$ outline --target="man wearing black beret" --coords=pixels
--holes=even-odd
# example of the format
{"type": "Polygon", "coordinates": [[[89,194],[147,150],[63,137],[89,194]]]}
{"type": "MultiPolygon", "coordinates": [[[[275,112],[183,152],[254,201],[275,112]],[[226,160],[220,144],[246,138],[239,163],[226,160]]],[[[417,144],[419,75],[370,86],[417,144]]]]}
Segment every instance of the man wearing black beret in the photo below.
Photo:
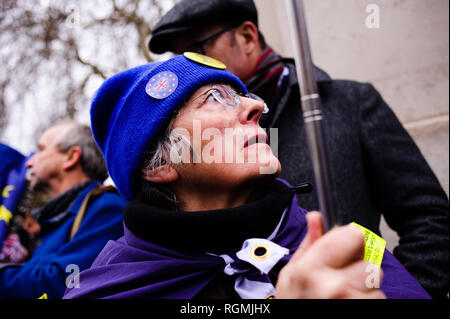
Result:
{"type": "MultiPolygon", "coordinates": [[[[414,142],[389,107],[371,84],[340,80],[333,80],[322,70],[316,67],[316,76],[326,121],[329,160],[334,172],[335,194],[338,203],[337,212],[341,223],[356,222],[379,234],[379,224],[382,213],[389,226],[400,235],[400,243],[393,253],[434,298],[445,298],[449,290],[449,230],[448,199],[434,174],[414,142]]],[[[155,26],[149,44],[150,50],[155,53],[192,51],[208,55],[221,61],[246,84],[248,90],[265,99],[270,111],[261,118],[260,123],[269,132],[270,128],[278,128],[278,153],[283,169],[280,176],[294,184],[313,180],[313,169],[309,158],[303,123],[294,60],[281,57],[267,44],[258,28],[257,10],[252,0],[181,0],[155,26]]],[[[316,195],[312,193],[300,196],[300,205],[310,210],[319,208],[316,195]]]]}

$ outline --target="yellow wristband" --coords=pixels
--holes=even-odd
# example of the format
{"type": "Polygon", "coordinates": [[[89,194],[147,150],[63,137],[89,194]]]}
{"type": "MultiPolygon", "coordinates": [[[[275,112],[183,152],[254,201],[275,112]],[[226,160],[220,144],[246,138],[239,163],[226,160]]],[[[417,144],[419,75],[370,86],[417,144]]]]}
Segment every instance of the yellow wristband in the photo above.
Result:
{"type": "Polygon", "coordinates": [[[352,221],[351,225],[358,227],[363,233],[365,237],[365,249],[364,260],[370,263],[376,264],[379,268],[381,265],[386,245],[386,241],[368,229],[352,221]]]}

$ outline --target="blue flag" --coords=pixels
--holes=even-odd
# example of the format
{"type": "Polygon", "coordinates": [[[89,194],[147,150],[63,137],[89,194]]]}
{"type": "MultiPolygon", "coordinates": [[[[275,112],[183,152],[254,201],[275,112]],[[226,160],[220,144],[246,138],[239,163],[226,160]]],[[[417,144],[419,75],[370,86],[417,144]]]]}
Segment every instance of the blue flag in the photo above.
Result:
{"type": "Polygon", "coordinates": [[[8,225],[26,187],[26,172],[27,170],[25,164],[28,158],[12,148],[6,145],[0,143],[0,185],[1,189],[0,198],[0,250],[3,245],[3,241],[8,231],[8,225]]]}

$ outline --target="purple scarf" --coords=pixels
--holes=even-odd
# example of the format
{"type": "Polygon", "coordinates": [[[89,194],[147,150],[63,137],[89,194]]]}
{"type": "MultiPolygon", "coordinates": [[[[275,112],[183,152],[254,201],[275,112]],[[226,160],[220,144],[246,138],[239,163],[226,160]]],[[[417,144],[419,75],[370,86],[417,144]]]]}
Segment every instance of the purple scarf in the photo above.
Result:
{"type": "MultiPolygon", "coordinates": [[[[124,236],[116,241],[109,241],[91,267],[80,274],[80,288],[67,289],[64,298],[151,298],[174,299],[191,299],[218,275],[223,273],[239,275],[236,280],[235,289],[242,298],[259,298],[263,295],[252,294],[251,290],[263,294],[271,291],[268,276],[264,272],[265,265],[256,267],[238,256],[244,254],[245,248],[239,247],[224,254],[196,253],[188,253],[176,251],[139,238],[124,225],[124,236]]],[[[306,211],[298,206],[297,196],[293,196],[288,209],[284,211],[280,221],[269,238],[274,245],[281,248],[279,256],[274,265],[269,265],[266,272],[276,277],[280,269],[286,264],[301,242],[305,235],[307,230],[305,217],[306,211]],[[286,254],[282,253],[286,247],[286,254]]],[[[411,276],[387,250],[384,256],[382,267],[384,272],[384,280],[381,288],[389,298],[429,298],[429,296],[411,276]]]]}
{"type": "MultiPolygon", "coordinates": [[[[80,274],[80,288],[68,289],[64,298],[157,298],[188,299],[192,298],[218,274],[224,271],[225,267],[230,271],[241,271],[249,281],[268,282],[267,276],[262,275],[260,270],[237,258],[236,254],[241,248],[219,255],[207,253],[182,253],[143,240],[136,236],[124,225],[124,236],[118,240],[109,242],[90,268],[80,274]],[[225,255],[231,258],[236,262],[230,262],[225,255]]],[[[305,211],[298,206],[296,197],[294,197],[289,208],[283,216],[278,226],[278,231],[273,234],[271,242],[289,249],[288,254],[281,257],[272,270],[277,273],[282,266],[289,260],[306,233],[305,211]]],[[[241,283],[245,286],[244,278],[241,278],[241,283]]]]}

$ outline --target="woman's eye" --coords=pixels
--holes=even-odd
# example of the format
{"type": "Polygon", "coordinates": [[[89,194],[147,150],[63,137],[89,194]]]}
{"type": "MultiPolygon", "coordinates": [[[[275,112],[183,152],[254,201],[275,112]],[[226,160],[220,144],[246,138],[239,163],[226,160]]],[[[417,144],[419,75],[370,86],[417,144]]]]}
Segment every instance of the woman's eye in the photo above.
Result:
{"type": "Polygon", "coordinates": [[[228,98],[229,96],[226,92],[222,90],[218,90],[218,91],[220,98],[224,99],[224,100],[228,98]]]}
{"type": "Polygon", "coordinates": [[[219,90],[215,89],[210,89],[207,96],[206,101],[218,101],[216,97],[217,95],[221,96],[221,92],[219,90]]]}
{"type": "Polygon", "coordinates": [[[215,98],[212,93],[213,92],[209,93],[206,99],[206,101],[210,101],[208,102],[212,101],[215,101],[215,98]]]}

